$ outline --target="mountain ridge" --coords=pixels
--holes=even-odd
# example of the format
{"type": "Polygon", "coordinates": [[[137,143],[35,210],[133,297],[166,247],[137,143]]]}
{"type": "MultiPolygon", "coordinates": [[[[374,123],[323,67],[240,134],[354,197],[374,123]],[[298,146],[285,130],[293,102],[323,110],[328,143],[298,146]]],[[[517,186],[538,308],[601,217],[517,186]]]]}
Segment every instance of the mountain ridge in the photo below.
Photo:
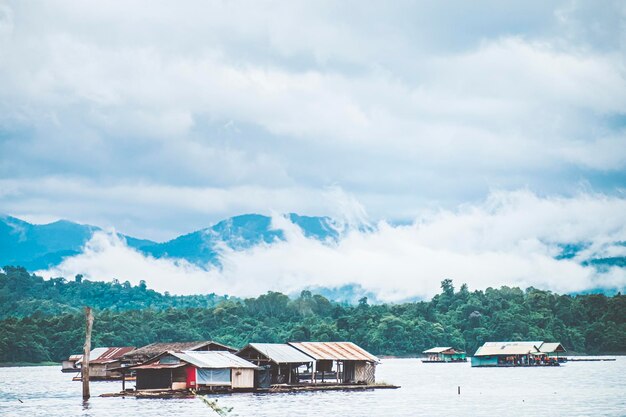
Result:
{"type": "MultiPolygon", "coordinates": [[[[225,244],[233,250],[244,250],[259,244],[270,244],[276,241],[286,239],[283,230],[272,228],[272,218],[261,214],[244,214],[225,219],[205,228],[184,234],[164,242],[157,242],[116,233],[129,246],[144,254],[158,258],[184,259],[201,267],[218,265],[220,246],[225,244]]],[[[95,233],[104,230],[97,226],[76,223],[64,219],[41,225],[33,224],[12,216],[2,215],[0,219],[0,265],[20,265],[29,270],[47,269],[61,263],[65,258],[79,254],[84,246],[95,233]]],[[[305,236],[323,241],[330,239],[335,240],[340,236],[330,217],[303,216],[289,212],[288,219],[300,228],[305,236]]]]}
{"type": "MultiPolygon", "coordinates": [[[[119,237],[125,241],[127,245],[145,255],[157,258],[182,259],[205,269],[220,265],[219,254],[225,247],[235,251],[245,250],[261,244],[268,245],[286,239],[285,231],[274,227],[272,217],[253,213],[234,216],[215,223],[210,226],[181,235],[164,242],[158,242],[117,233],[119,237]]],[[[31,271],[46,269],[59,265],[64,259],[81,253],[86,243],[92,238],[93,234],[104,229],[97,226],[76,223],[68,220],[61,220],[41,225],[33,224],[9,215],[0,215],[0,267],[4,265],[20,265],[31,271]]],[[[305,237],[325,242],[335,242],[340,239],[343,231],[332,218],[323,216],[304,216],[288,212],[285,219],[298,226],[305,237]]],[[[613,267],[626,268],[626,257],[620,256],[611,257],[598,257],[578,260],[583,266],[590,266],[603,271],[613,267]]],[[[588,246],[589,242],[573,242],[559,244],[561,251],[554,259],[573,259],[588,246]]],[[[374,231],[372,227],[359,227],[358,230],[365,232],[374,231]]],[[[626,245],[623,241],[616,244],[626,245]]]]}

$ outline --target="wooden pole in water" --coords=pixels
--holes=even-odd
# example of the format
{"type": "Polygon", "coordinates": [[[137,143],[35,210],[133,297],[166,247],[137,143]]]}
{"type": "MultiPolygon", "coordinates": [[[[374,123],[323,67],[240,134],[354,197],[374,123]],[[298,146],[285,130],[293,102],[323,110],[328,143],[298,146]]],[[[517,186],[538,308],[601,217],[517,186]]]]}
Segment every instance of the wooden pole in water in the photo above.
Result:
{"type": "Polygon", "coordinates": [[[461,391],[461,389],[459,385],[458,387],[458,395],[460,395],[461,391]]]}
{"type": "Polygon", "coordinates": [[[91,335],[93,322],[94,318],[92,310],[90,307],[85,307],[86,323],[86,331],[84,348],[82,364],[81,369],[82,383],[83,395],[83,399],[86,400],[90,398],[89,373],[89,356],[91,348],[91,335]]]}

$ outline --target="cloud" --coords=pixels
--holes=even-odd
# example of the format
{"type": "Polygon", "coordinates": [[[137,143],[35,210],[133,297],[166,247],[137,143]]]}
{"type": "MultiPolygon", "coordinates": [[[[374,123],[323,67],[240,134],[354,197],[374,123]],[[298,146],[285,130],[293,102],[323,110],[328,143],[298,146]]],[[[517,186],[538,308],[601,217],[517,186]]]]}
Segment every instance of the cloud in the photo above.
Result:
{"type": "Polygon", "coordinates": [[[542,198],[531,192],[522,190],[515,192],[495,192],[480,204],[462,206],[455,210],[425,213],[412,224],[399,226],[380,222],[373,232],[350,228],[336,243],[307,239],[298,228],[281,215],[274,216],[273,225],[285,231],[286,240],[257,246],[243,252],[224,248],[221,254],[222,268],[208,270],[183,262],[147,257],[127,247],[113,234],[97,233],[81,255],[67,259],[55,269],[40,272],[47,276],[72,276],[79,273],[91,278],[128,280],[136,284],[142,278],[157,290],[188,294],[208,291],[248,297],[272,290],[290,293],[309,286],[335,287],[356,282],[382,300],[397,301],[411,297],[429,297],[437,292],[441,279],[450,278],[458,285],[465,282],[473,289],[504,285],[550,289],[562,293],[601,288],[623,289],[626,285],[626,269],[615,268],[602,272],[581,265],[582,258],[624,252],[615,242],[626,241],[626,199],[595,194],[583,194],[570,198],[542,198]],[[559,245],[568,243],[591,243],[585,252],[573,259],[554,259],[560,252],[559,245]]]}
{"type": "Polygon", "coordinates": [[[35,219],[65,218],[117,228],[128,233],[161,240],[205,226],[211,221],[245,212],[291,212],[333,216],[348,212],[338,206],[352,206],[353,221],[362,221],[366,211],[372,220],[411,221],[425,208],[450,210],[461,203],[481,201],[492,190],[528,189],[541,195],[576,196],[582,183],[598,192],[620,196],[626,175],[626,96],[624,20],[626,9],[620,1],[607,1],[600,8],[592,1],[528,1],[515,6],[506,2],[401,2],[392,6],[382,2],[271,2],[258,7],[242,1],[188,2],[184,6],[142,1],[102,4],[58,0],[34,7],[29,2],[7,1],[0,10],[0,212],[35,219]],[[360,208],[348,200],[329,196],[335,188],[358,201],[360,208]]]}
{"type": "Polygon", "coordinates": [[[351,196],[338,187],[325,188],[320,190],[296,186],[288,187],[269,187],[246,185],[224,188],[200,186],[174,186],[136,182],[103,185],[75,178],[54,177],[16,180],[0,180],[0,197],[7,202],[5,208],[17,217],[31,220],[61,218],[108,228],[115,228],[125,234],[160,240],[169,240],[180,234],[207,227],[209,223],[218,221],[235,213],[248,213],[252,212],[269,215],[273,212],[296,212],[307,215],[324,215],[329,214],[346,223],[352,224],[361,222],[365,216],[363,207],[351,196]],[[42,217],[36,214],[44,210],[49,215],[42,217]],[[162,224],[157,228],[151,228],[149,224],[162,224]],[[100,207],[94,215],[93,207],[100,207]]]}

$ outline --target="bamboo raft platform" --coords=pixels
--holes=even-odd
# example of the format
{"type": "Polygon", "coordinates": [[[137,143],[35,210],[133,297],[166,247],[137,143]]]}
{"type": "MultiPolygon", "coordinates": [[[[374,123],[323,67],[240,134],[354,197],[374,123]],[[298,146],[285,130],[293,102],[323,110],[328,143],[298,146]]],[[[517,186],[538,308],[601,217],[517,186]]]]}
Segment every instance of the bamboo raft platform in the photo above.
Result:
{"type": "MultiPolygon", "coordinates": [[[[217,390],[198,392],[199,395],[224,394],[248,393],[252,392],[257,393],[284,393],[299,392],[322,391],[362,391],[378,389],[398,389],[400,386],[386,384],[376,384],[372,385],[360,384],[347,385],[341,384],[333,384],[323,385],[275,385],[269,388],[243,389],[234,390],[230,389],[217,390]]],[[[166,399],[167,398],[192,398],[197,395],[187,390],[127,390],[121,392],[101,394],[100,397],[134,397],[139,399],[146,398],[166,399]]]]}

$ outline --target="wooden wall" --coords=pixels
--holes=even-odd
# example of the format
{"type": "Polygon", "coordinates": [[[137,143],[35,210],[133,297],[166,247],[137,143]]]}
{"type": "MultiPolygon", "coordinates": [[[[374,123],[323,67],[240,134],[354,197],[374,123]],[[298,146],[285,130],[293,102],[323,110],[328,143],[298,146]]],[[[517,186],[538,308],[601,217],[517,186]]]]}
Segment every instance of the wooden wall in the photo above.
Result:
{"type": "Polygon", "coordinates": [[[232,388],[254,388],[254,369],[231,369],[232,388]]]}

